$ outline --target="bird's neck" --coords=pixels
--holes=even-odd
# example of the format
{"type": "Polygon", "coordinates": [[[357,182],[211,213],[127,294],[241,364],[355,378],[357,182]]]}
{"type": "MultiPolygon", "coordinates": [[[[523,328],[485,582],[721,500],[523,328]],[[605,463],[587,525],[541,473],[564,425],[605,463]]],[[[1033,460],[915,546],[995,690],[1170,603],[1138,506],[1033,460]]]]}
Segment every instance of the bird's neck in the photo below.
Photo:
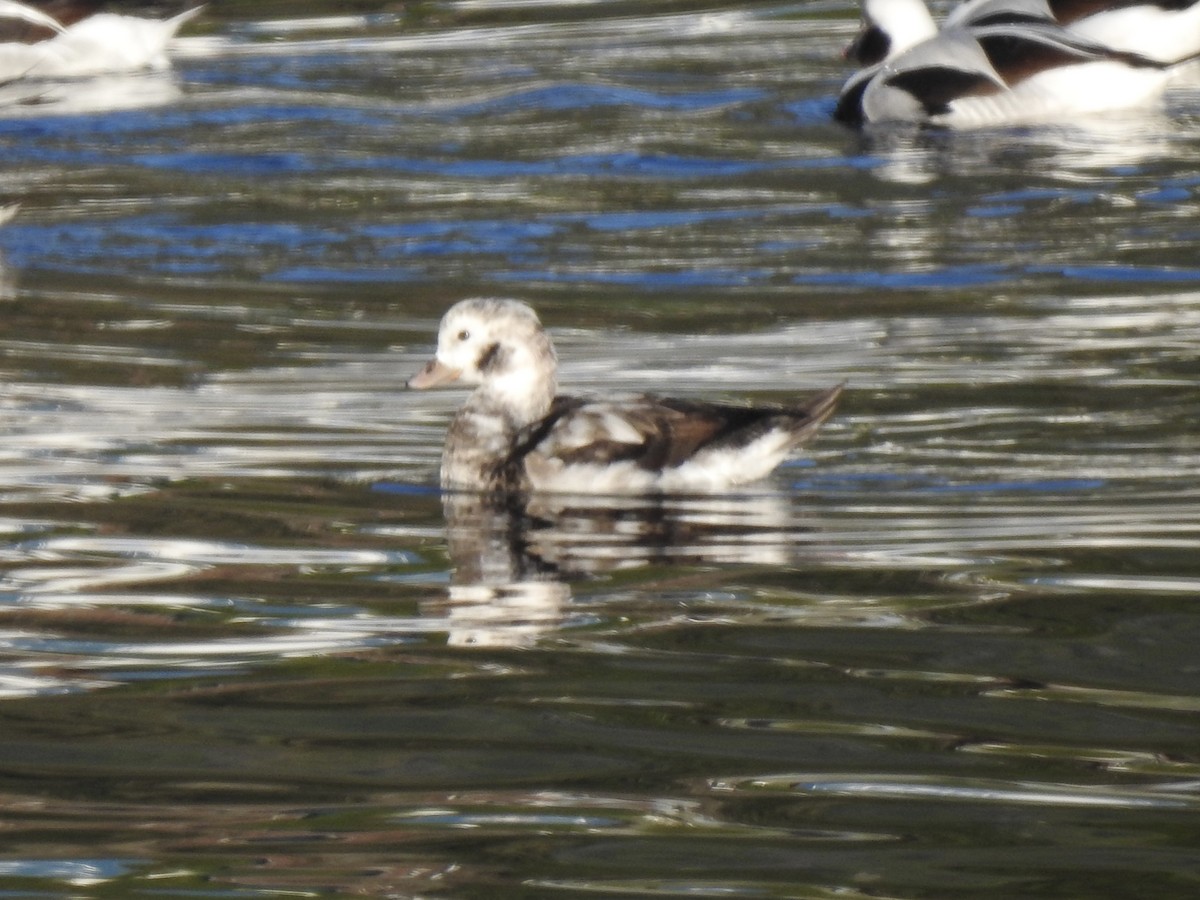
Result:
{"type": "Polygon", "coordinates": [[[467,403],[478,408],[489,407],[502,413],[516,432],[540,420],[549,413],[557,388],[554,371],[542,372],[531,370],[521,370],[495,377],[477,389],[467,403]]]}
{"type": "Polygon", "coordinates": [[[880,27],[890,36],[892,43],[887,57],[892,58],[918,44],[937,35],[938,27],[923,0],[914,0],[914,2],[888,5],[878,21],[880,27]]]}
{"type": "Polygon", "coordinates": [[[441,478],[443,487],[487,490],[509,486],[500,483],[503,477],[502,466],[511,455],[521,430],[544,418],[549,412],[557,388],[553,372],[544,375],[516,377],[511,375],[492,379],[475,390],[451,422],[444,451],[441,478]]]}

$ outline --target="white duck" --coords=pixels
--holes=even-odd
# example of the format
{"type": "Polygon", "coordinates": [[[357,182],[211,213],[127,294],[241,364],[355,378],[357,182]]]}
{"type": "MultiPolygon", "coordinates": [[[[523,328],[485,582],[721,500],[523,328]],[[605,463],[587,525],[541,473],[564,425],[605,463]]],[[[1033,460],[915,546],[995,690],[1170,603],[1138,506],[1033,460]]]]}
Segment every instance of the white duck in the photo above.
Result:
{"type": "Polygon", "coordinates": [[[837,385],[799,405],[780,408],[748,407],[644,396],[621,400],[592,400],[556,395],[556,353],[535,312],[523,302],[505,299],[468,299],[455,304],[441,320],[436,357],[407,383],[410,388],[422,389],[454,381],[477,386],[449,425],[441,466],[441,483],[444,489],[486,491],[551,491],[589,494],[682,493],[717,491],[765,477],[795,449],[812,436],[832,413],[842,389],[837,385]]]}
{"type": "MultiPolygon", "coordinates": [[[[1059,25],[1075,38],[1164,63],[1175,63],[1200,52],[1200,0],[965,0],[949,11],[940,30],[981,26],[1031,24],[1059,25]]],[[[845,57],[866,66],[885,61],[938,34],[939,29],[924,0],[862,0],[863,26],[844,53],[845,57]]]]}
{"type": "Polygon", "coordinates": [[[13,0],[0,0],[0,82],[26,78],[61,79],[168,67],[167,47],[182,25],[199,14],[201,7],[195,7],[171,18],[162,20],[98,11],[102,4],[88,0],[61,0],[38,7],[13,0]]]}
{"type": "Polygon", "coordinates": [[[954,127],[970,127],[1060,119],[1156,104],[1179,67],[1200,54],[1200,2],[1163,8],[1143,0],[1116,0],[1083,8],[1077,0],[969,0],[952,11],[940,31],[921,0],[864,0],[864,29],[846,55],[869,65],[848,80],[839,97],[834,118],[854,126],[876,121],[914,121],[954,127]]]}

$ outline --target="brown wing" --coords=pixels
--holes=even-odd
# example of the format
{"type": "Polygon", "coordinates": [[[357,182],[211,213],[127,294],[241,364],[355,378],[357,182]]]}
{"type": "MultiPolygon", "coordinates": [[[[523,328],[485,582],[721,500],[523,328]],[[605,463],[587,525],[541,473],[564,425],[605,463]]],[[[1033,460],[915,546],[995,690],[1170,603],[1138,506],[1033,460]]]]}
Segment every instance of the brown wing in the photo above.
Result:
{"type": "Polygon", "coordinates": [[[56,33],[52,29],[17,18],[0,18],[0,43],[12,43],[35,44],[55,37],[56,33]]]}
{"type": "Polygon", "coordinates": [[[824,392],[803,405],[791,409],[736,406],[645,396],[618,403],[557,397],[549,416],[522,432],[507,465],[519,466],[526,455],[532,452],[561,460],[565,464],[603,465],[629,461],[646,470],[660,470],[678,466],[706,447],[747,444],[771,429],[782,428],[792,431],[798,444],[816,429],[830,414],[841,390],[840,386],[824,392]]]}
{"type": "MultiPolygon", "coordinates": [[[[619,462],[632,462],[649,471],[678,465],[730,426],[730,416],[724,415],[722,407],[645,397],[639,397],[616,403],[558,396],[548,417],[521,433],[510,461],[515,464],[531,451],[558,459],[568,465],[584,464],[603,465],[619,462]]],[[[752,412],[731,407],[735,414],[752,412]]]]}
{"type": "Polygon", "coordinates": [[[678,462],[707,447],[735,447],[746,446],[770,431],[783,431],[789,434],[791,447],[797,447],[813,436],[834,411],[844,388],[844,384],[840,384],[809,397],[804,402],[788,407],[741,407],[670,400],[661,401],[664,405],[684,413],[687,418],[694,419],[707,416],[720,425],[693,447],[678,462]]]}
{"type": "Polygon", "coordinates": [[[679,465],[707,446],[748,442],[778,423],[782,410],[773,408],[743,407],[665,399],[658,402],[664,410],[670,410],[670,432],[665,467],[679,465]]]}

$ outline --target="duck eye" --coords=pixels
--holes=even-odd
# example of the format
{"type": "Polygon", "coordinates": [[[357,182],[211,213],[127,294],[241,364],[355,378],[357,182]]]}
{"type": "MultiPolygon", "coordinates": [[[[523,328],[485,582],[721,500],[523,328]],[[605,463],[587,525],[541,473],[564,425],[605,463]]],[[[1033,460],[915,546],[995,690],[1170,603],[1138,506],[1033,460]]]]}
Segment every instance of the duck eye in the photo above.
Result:
{"type": "Polygon", "coordinates": [[[457,337],[459,341],[467,341],[470,337],[470,332],[464,329],[458,333],[457,337]]]}

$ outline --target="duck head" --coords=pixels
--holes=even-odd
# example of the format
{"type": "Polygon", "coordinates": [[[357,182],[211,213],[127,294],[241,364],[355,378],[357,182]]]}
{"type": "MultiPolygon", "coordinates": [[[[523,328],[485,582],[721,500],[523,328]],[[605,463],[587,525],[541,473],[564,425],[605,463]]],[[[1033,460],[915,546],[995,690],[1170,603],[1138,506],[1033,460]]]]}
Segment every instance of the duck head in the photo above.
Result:
{"type": "Polygon", "coordinates": [[[526,303],[509,299],[481,298],[460,301],[445,314],[439,328],[437,352],[433,359],[406,383],[410,389],[424,389],[454,382],[477,387],[477,392],[520,423],[533,422],[547,413],[556,389],[556,355],[552,344],[535,312],[526,303]]]}
{"type": "Polygon", "coordinates": [[[938,28],[923,0],[863,0],[862,9],[863,23],[860,31],[844,51],[844,57],[861,65],[874,65],[885,61],[937,34],[938,28]]]}

